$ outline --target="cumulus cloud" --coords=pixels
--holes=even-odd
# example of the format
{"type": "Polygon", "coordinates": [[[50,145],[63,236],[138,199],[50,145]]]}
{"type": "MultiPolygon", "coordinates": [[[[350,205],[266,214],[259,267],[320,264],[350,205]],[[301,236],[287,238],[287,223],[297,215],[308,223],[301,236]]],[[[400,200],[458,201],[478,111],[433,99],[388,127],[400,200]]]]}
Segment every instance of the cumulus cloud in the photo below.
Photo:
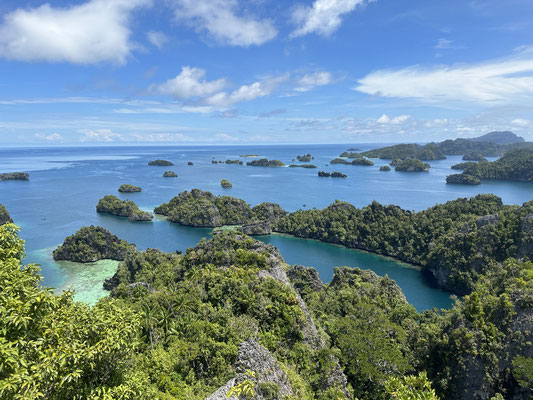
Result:
{"type": "Polygon", "coordinates": [[[57,133],[48,134],[41,134],[39,133],[34,135],[35,138],[42,141],[53,142],[60,142],[64,140],[63,136],[57,133]]]}
{"type": "Polygon", "coordinates": [[[81,136],[79,139],[80,142],[104,142],[108,143],[113,142],[123,142],[127,141],[121,134],[115,133],[111,130],[107,129],[100,129],[98,130],[85,130],[81,131],[81,136]]]}
{"type": "Polygon", "coordinates": [[[388,115],[384,114],[381,117],[375,121],[379,124],[400,124],[408,120],[411,116],[409,115],[402,115],[395,117],[391,119],[388,115]]]}
{"type": "Polygon", "coordinates": [[[136,45],[130,40],[131,32],[129,28],[129,22],[132,11],[140,7],[150,5],[152,0],[92,0],[82,4],[64,8],[55,8],[47,4],[34,8],[24,9],[20,8],[5,15],[0,26],[0,56],[9,59],[24,61],[68,62],[79,64],[91,64],[107,61],[120,64],[124,63],[136,45]]]}
{"type": "Polygon", "coordinates": [[[255,82],[249,85],[243,85],[236,90],[230,93],[222,92],[217,93],[205,100],[207,104],[218,107],[227,107],[240,102],[253,100],[257,98],[268,96],[282,83],[289,79],[289,75],[282,75],[284,76],[270,77],[266,78],[260,81],[255,82]]]}
{"type": "Polygon", "coordinates": [[[205,80],[206,71],[199,68],[192,68],[188,66],[184,66],[179,74],[174,78],[170,79],[164,83],[150,86],[149,91],[155,93],[174,96],[172,97],[184,99],[195,97],[204,97],[212,95],[224,89],[228,84],[227,80],[223,78],[211,81],[205,80]]]}
{"type": "Polygon", "coordinates": [[[149,31],[146,36],[147,36],[147,39],[151,44],[160,49],[161,48],[165,45],[168,40],[168,38],[164,33],[156,31],[149,31]]]}
{"type": "Polygon", "coordinates": [[[332,83],[333,79],[331,73],[326,71],[314,72],[316,73],[307,74],[300,78],[297,82],[299,86],[295,89],[296,91],[305,92],[310,90],[317,86],[324,86],[332,83]]]}
{"type": "Polygon", "coordinates": [[[310,33],[316,33],[325,36],[329,35],[335,31],[342,23],[342,16],[353,11],[358,6],[363,6],[369,2],[366,0],[315,0],[311,7],[300,5],[295,8],[292,15],[293,21],[297,24],[297,28],[291,33],[291,37],[303,36],[310,33]]]}
{"type": "Polygon", "coordinates": [[[533,58],[530,53],[525,52],[511,58],[472,65],[458,65],[429,67],[415,66],[394,70],[379,70],[372,73],[359,80],[355,90],[372,95],[395,98],[413,98],[421,100],[434,102],[457,101],[507,103],[520,100],[531,100],[533,96],[533,58]]]}
{"type": "Polygon", "coordinates": [[[513,120],[512,119],[511,124],[512,124],[519,127],[528,127],[531,123],[531,121],[522,118],[518,118],[513,120]]]}
{"type": "Polygon", "coordinates": [[[81,135],[79,138],[79,142],[88,143],[97,143],[101,142],[105,143],[120,142],[124,143],[141,142],[189,142],[193,140],[189,137],[180,133],[136,133],[124,134],[116,133],[109,129],[98,129],[96,130],[84,130],[80,131],[81,135]]]}
{"type": "Polygon", "coordinates": [[[452,48],[452,41],[444,38],[442,38],[438,40],[434,47],[436,49],[448,49],[452,48]]]}
{"type": "Polygon", "coordinates": [[[272,22],[268,19],[258,19],[253,16],[247,15],[239,16],[236,12],[240,5],[238,0],[173,0],[176,7],[175,15],[178,20],[186,22],[200,30],[206,31],[214,38],[221,43],[236,46],[243,46],[260,45],[271,40],[277,35],[277,31],[272,22]]]}

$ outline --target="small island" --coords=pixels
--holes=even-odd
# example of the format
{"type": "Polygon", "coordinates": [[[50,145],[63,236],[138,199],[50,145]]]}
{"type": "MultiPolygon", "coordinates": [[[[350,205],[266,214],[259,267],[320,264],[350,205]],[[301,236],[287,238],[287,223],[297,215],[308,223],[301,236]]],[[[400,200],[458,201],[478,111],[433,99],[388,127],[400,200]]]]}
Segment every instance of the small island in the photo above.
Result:
{"type": "Polygon", "coordinates": [[[374,164],[374,162],[364,157],[354,159],[351,163],[352,165],[369,166],[373,166],[374,164]]]}
{"type": "Polygon", "coordinates": [[[245,154],[243,155],[239,155],[239,157],[245,158],[249,158],[258,157],[258,155],[256,154],[245,154]]]}
{"type": "Polygon", "coordinates": [[[136,246],[120,239],[104,228],[97,226],[91,226],[89,227],[83,227],[73,235],[66,238],[63,244],[53,251],[53,258],[57,261],[62,260],[83,263],[89,263],[104,259],[123,261],[128,254],[136,251],[136,246]]]}
{"type": "Polygon", "coordinates": [[[345,151],[339,156],[341,157],[353,159],[357,158],[362,157],[361,154],[360,154],[356,152],[345,151]]]}
{"type": "Polygon", "coordinates": [[[351,161],[349,161],[343,158],[336,158],[332,160],[331,159],[330,164],[336,165],[335,164],[351,165],[351,161]]]}
{"type": "Polygon", "coordinates": [[[297,160],[301,162],[309,162],[315,158],[309,153],[308,154],[302,155],[297,155],[297,160]]]}
{"type": "Polygon", "coordinates": [[[451,166],[451,169],[458,170],[463,170],[469,166],[475,164],[475,162],[467,161],[469,162],[465,162],[457,164],[451,166]]]}
{"type": "Polygon", "coordinates": [[[186,164],[190,166],[194,165],[195,164],[191,161],[190,161],[186,164]]]}
{"type": "Polygon", "coordinates": [[[430,164],[424,163],[418,159],[408,158],[397,163],[395,167],[395,171],[414,172],[428,172],[430,168],[430,164]]]}
{"type": "Polygon", "coordinates": [[[318,174],[319,177],[323,177],[342,178],[347,178],[347,175],[344,174],[340,172],[331,172],[319,171],[318,174]]]}
{"type": "Polygon", "coordinates": [[[225,164],[230,164],[243,165],[243,161],[239,160],[227,160],[226,159],[225,164]]]}
{"type": "Polygon", "coordinates": [[[391,167],[389,165],[385,165],[380,167],[380,171],[384,171],[386,172],[391,171],[391,167]]]}
{"type": "Polygon", "coordinates": [[[138,206],[132,201],[121,200],[115,196],[111,195],[105,195],[98,203],[96,207],[97,212],[102,213],[107,213],[122,217],[127,217],[129,221],[135,222],[138,221],[150,221],[154,218],[152,213],[141,211],[138,206]]]}
{"type": "Polygon", "coordinates": [[[119,187],[118,191],[124,193],[128,193],[141,192],[142,190],[142,188],[141,187],[129,184],[123,184],[119,187]]]}
{"type": "Polygon", "coordinates": [[[13,221],[8,211],[4,205],[0,204],[0,225],[3,225],[7,223],[12,223],[13,221]]]}
{"type": "Polygon", "coordinates": [[[20,172],[14,172],[12,173],[6,173],[0,174],[0,181],[15,180],[29,181],[29,175],[28,173],[20,172]]]}
{"type": "Polygon", "coordinates": [[[371,158],[390,159],[398,158],[403,159],[411,158],[425,161],[447,159],[436,143],[430,143],[424,146],[416,144],[402,144],[390,146],[368,151],[361,153],[361,155],[371,158]]]}
{"type": "Polygon", "coordinates": [[[165,173],[164,171],[163,177],[167,178],[171,178],[178,177],[178,173],[177,175],[174,171],[166,171],[165,173]]]}
{"type": "Polygon", "coordinates": [[[462,159],[464,161],[472,161],[483,162],[487,162],[487,160],[480,151],[471,151],[466,153],[465,153],[462,159]]]}
{"type": "Polygon", "coordinates": [[[361,149],[353,147],[351,147],[346,151],[351,152],[357,152],[361,151],[361,149]]]}
{"type": "Polygon", "coordinates": [[[262,159],[254,160],[246,163],[247,166],[251,166],[270,167],[281,167],[285,166],[285,164],[279,160],[269,160],[265,158],[262,159]]]}
{"type": "Polygon", "coordinates": [[[317,168],[317,166],[313,164],[292,164],[288,166],[291,168],[307,168],[312,169],[317,168]]]}
{"type": "Polygon", "coordinates": [[[148,162],[148,165],[153,166],[174,166],[174,163],[170,162],[170,161],[158,159],[159,160],[156,160],[148,162]]]}
{"type": "Polygon", "coordinates": [[[230,188],[232,187],[232,183],[229,181],[225,179],[222,179],[220,183],[223,188],[230,188]]]}
{"type": "Polygon", "coordinates": [[[446,181],[447,184],[460,184],[473,185],[477,185],[481,184],[481,183],[480,179],[474,176],[466,174],[454,174],[447,176],[446,181]]]}

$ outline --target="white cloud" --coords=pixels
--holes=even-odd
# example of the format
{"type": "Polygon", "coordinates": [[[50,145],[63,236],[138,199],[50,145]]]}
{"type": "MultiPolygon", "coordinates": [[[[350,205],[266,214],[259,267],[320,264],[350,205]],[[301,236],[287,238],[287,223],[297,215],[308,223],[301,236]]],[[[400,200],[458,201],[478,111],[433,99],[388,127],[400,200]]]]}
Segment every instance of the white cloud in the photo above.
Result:
{"type": "Polygon", "coordinates": [[[115,133],[111,130],[107,129],[99,129],[97,130],[83,130],[79,133],[81,133],[81,137],[79,139],[80,142],[104,142],[108,143],[113,142],[122,142],[127,141],[121,134],[115,133]]]}
{"type": "Polygon", "coordinates": [[[64,139],[61,134],[55,133],[53,133],[48,135],[44,134],[35,134],[34,136],[35,138],[43,141],[54,142],[60,142],[64,140],[64,139]]]}
{"type": "Polygon", "coordinates": [[[512,120],[511,123],[512,124],[519,127],[526,127],[530,125],[531,123],[531,121],[525,119],[519,118],[512,120]]]}
{"type": "Polygon", "coordinates": [[[215,135],[215,138],[220,141],[229,142],[236,142],[240,141],[240,139],[234,136],[224,133],[220,133],[215,135]]]}
{"type": "Polygon", "coordinates": [[[150,86],[149,91],[155,93],[169,95],[173,96],[173,97],[185,99],[195,97],[204,97],[209,96],[221,91],[225,87],[228,85],[227,80],[223,78],[212,81],[205,81],[206,70],[184,66],[179,74],[174,78],[170,79],[164,83],[150,86]]]}
{"type": "Polygon", "coordinates": [[[111,129],[99,129],[95,130],[80,130],[81,135],[78,142],[96,142],[110,143],[117,142],[129,143],[134,142],[191,142],[191,138],[181,133],[141,133],[121,134],[113,132],[111,129]]]}
{"type": "Polygon", "coordinates": [[[533,57],[525,52],[507,59],[471,65],[436,66],[431,68],[419,66],[413,66],[396,70],[379,70],[370,74],[359,80],[358,85],[355,90],[372,95],[401,98],[415,98],[421,100],[435,102],[458,101],[505,103],[533,98],[533,57]]]}
{"type": "Polygon", "coordinates": [[[442,39],[439,39],[434,47],[436,49],[448,49],[452,48],[452,41],[444,38],[440,38],[442,39]]]}
{"type": "Polygon", "coordinates": [[[368,0],[316,0],[311,7],[301,5],[295,8],[292,15],[293,20],[299,26],[291,33],[291,37],[296,37],[305,35],[311,33],[315,33],[326,36],[334,32],[342,24],[342,15],[352,12],[357,6],[361,6],[367,4],[368,0]]]}
{"type": "Polygon", "coordinates": [[[91,64],[108,61],[120,64],[124,63],[136,45],[130,40],[131,32],[128,26],[131,12],[139,7],[150,5],[152,0],[92,0],[82,4],[65,8],[54,8],[47,4],[34,8],[24,9],[20,8],[5,15],[0,26],[0,54],[3,58],[25,61],[69,62],[79,64],[91,64]]]}
{"type": "Polygon", "coordinates": [[[391,119],[388,115],[384,114],[380,117],[380,118],[376,120],[376,123],[381,124],[400,124],[407,121],[411,116],[409,115],[402,115],[395,117],[391,119]]]}
{"type": "Polygon", "coordinates": [[[267,19],[260,20],[248,15],[244,16],[239,16],[235,14],[240,5],[238,0],[174,0],[176,7],[175,15],[178,20],[185,21],[199,30],[205,30],[218,41],[224,44],[246,47],[252,45],[260,45],[272,39],[277,35],[277,31],[272,22],[267,19]]]}
{"type": "Polygon", "coordinates": [[[326,71],[314,72],[316,73],[307,74],[300,78],[297,82],[300,86],[294,89],[300,92],[305,92],[310,90],[317,86],[322,86],[330,84],[334,81],[333,80],[331,73],[326,71]]]}
{"type": "Polygon", "coordinates": [[[168,38],[164,33],[156,31],[149,31],[147,34],[147,38],[150,43],[156,47],[160,49],[161,48],[165,45],[168,40],[168,38]]]}
{"type": "Polygon", "coordinates": [[[255,82],[249,85],[242,85],[241,87],[229,94],[225,92],[219,92],[206,99],[207,104],[218,107],[227,107],[240,102],[253,100],[257,98],[264,97],[270,95],[279,85],[287,80],[289,76],[287,75],[281,75],[283,76],[265,78],[261,81],[255,82]]]}

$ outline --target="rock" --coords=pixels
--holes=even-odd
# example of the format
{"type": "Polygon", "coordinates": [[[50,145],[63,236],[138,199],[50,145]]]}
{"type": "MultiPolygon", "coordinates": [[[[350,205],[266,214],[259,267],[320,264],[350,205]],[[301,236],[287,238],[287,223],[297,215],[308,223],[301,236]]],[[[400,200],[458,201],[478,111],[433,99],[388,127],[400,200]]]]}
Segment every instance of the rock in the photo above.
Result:
{"type": "Polygon", "coordinates": [[[28,181],[29,179],[29,175],[28,173],[18,172],[14,172],[12,173],[6,173],[0,174],[0,181],[15,180],[21,180],[28,181]]]}
{"type": "Polygon", "coordinates": [[[272,232],[272,227],[270,223],[266,221],[262,221],[264,222],[260,222],[245,224],[240,227],[241,232],[242,232],[247,235],[270,235],[272,232]]]}
{"type": "Polygon", "coordinates": [[[313,268],[307,267],[300,265],[295,265],[287,271],[287,275],[294,288],[298,291],[299,294],[305,298],[309,293],[313,292],[317,292],[323,290],[324,286],[322,282],[319,274],[317,270],[313,268]]]}
{"type": "Polygon", "coordinates": [[[279,220],[281,218],[287,215],[287,212],[281,208],[281,206],[277,204],[268,202],[264,202],[259,204],[251,209],[255,217],[260,221],[265,221],[269,223],[273,226],[275,226],[279,220]]]}
{"type": "Polygon", "coordinates": [[[170,162],[170,161],[158,159],[159,160],[156,160],[148,162],[148,165],[153,166],[174,166],[174,163],[170,162]]]}
{"type": "Polygon", "coordinates": [[[126,193],[141,192],[143,188],[129,184],[122,184],[117,191],[126,193]]]}
{"type": "Polygon", "coordinates": [[[8,211],[4,205],[0,204],[0,225],[3,225],[7,223],[13,223],[13,221],[8,211]]]}
{"type": "Polygon", "coordinates": [[[194,165],[194,163],[190,161],[186,164],[190,166],[194,165]]]}
{"type": "Polygon", "coordinates": [[[171,171],[166,171],[165,173],[164,171],[163,177],[167,178],[172,177],[178,177],[178,176],[175,172],[171,171]]]}

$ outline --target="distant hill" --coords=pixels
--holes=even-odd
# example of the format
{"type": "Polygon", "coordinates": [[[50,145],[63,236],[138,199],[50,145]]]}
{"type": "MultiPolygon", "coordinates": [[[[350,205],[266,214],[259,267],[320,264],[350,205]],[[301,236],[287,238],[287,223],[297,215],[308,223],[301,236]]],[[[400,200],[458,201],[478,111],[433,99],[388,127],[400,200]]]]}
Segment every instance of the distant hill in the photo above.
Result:
{"type": "Polygon", "coordinates": [[[489,142],[499,144],[509,144],[520,143],[525,142],[525,139],[509,131],[494,131],[478,137],[468,139],[476,142],[489,142]]]}

